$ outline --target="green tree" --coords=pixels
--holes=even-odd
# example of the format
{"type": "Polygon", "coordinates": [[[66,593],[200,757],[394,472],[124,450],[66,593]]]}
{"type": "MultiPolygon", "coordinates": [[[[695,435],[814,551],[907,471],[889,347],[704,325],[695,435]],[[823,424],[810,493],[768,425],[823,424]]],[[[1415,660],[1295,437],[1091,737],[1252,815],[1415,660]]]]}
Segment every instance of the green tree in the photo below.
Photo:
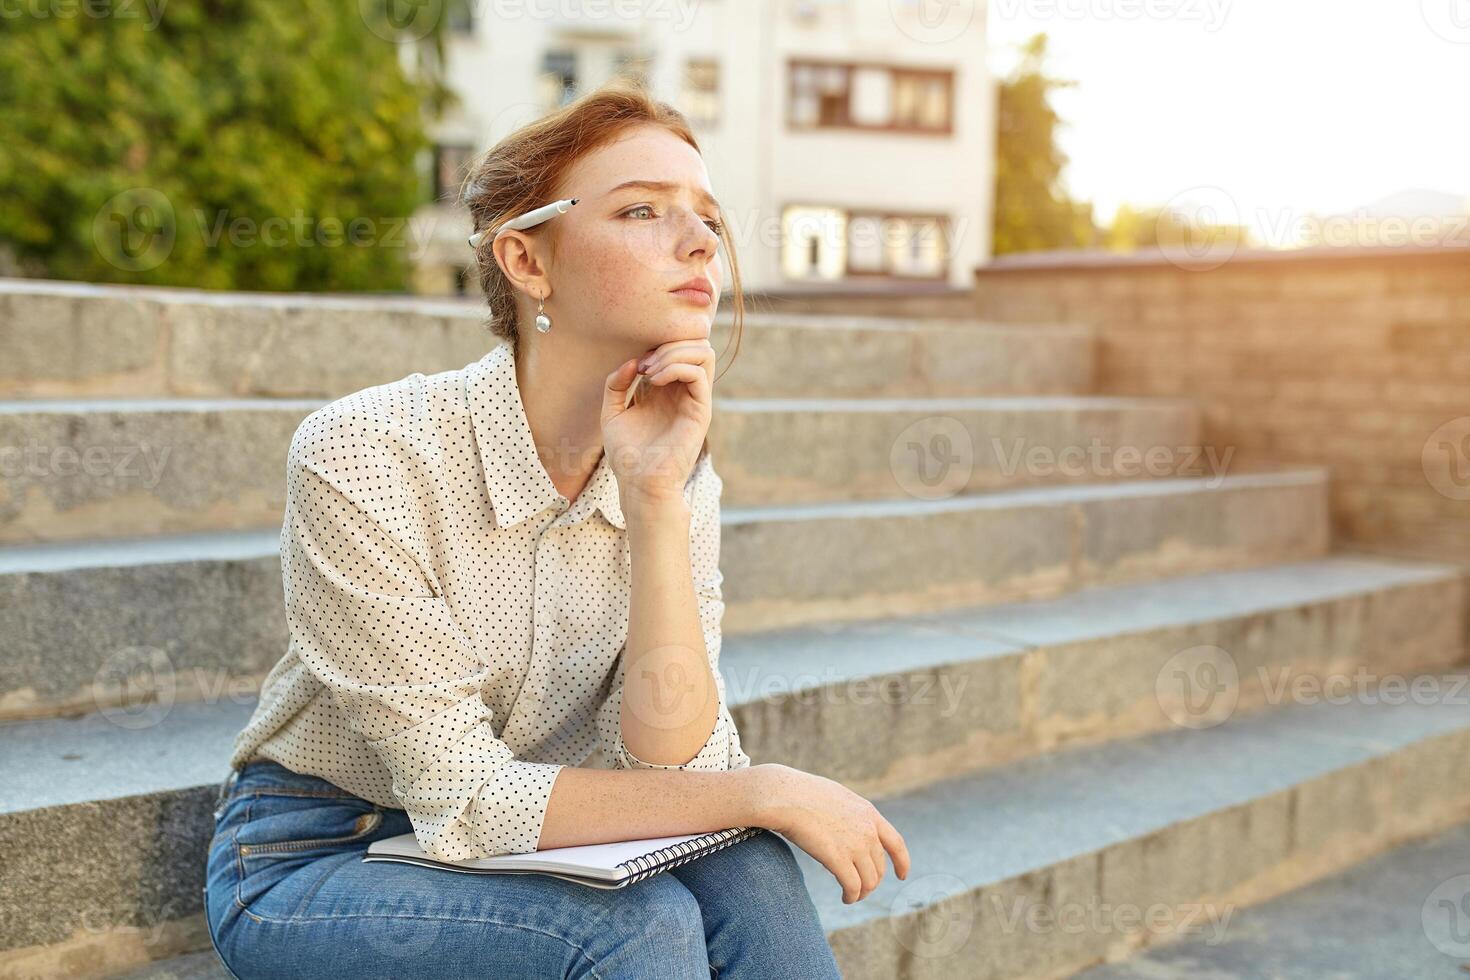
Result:
{"type": "Polygon", "coordinates": [[[1061,184],[1061,174],[1068,161],[1055,139],[1062,122],[1051,104],[1051,93],[1077,83],[1047,76],[1044,66],[1047,50],[1047,35],[1037,34],[1021,46],[1022,57],[1013,73],[999,84],[995,216],[993,253],[998,254],[1049,249],[1093,247],[1098,239],[1090,204],[1072,200],[1061,184]]]}
{"type": "Polygon", "coordinates": [[[428,146],[422,121],[450,98],[440,78],[442,7],[434,6],[434,23],[406,23],[391,0],[320,2],[293,0],[135,0],[131,4],[81,2],[7,18],[0,39],[0,200],[0,245],[20,273],[40,277],[258,290],[401,290],[406,282],[410,240],[407,218],[425,196],[416,156],[428,146]],[[400,47],[406,33],[419,57],[410,71],[401,68],[400,47]]]}
{"type": "Polygon", "coordinates": [[[1126,253],[1145,248],[1159,248],[1202,253],[1210,249],[1251,247],[1257,243],[1247,226],[1216,221],[1217,214],[1207,208],[1173,208],[1157,207],[1139,208],[1124,202],[1117,210],[1111,223],[1103,235],[1103,245],[1107,250],[1126,253]]]}

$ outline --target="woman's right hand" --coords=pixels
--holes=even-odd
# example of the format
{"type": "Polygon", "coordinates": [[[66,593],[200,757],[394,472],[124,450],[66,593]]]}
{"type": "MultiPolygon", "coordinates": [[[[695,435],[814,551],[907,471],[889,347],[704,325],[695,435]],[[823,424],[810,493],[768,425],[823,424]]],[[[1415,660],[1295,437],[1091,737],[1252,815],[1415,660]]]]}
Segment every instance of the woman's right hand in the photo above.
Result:
{"type": "Polygon", "coordinates": [[[836,781],[780,764],[762,764],[751,768],[756,777],[757,824],[778,832],[826,867],[843,887],[843,904],[852,904],[865,898],[878,886],[886,870],[887,856],[891,856],[898,878],[907,879],[910,861],[903,837],[871,802],[836,781]]]}

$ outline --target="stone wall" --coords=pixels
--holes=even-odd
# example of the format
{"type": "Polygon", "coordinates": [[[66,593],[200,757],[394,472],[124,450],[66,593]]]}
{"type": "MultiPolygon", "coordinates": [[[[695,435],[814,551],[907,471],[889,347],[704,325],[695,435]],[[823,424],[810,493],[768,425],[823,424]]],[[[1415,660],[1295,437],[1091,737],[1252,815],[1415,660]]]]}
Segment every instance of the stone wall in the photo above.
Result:
{"type": "Polygon", "coordinates": [[[1329,466],[1334,537],[1369,550],[1470,560],[1470,248],[1378,248],[1289,252],[1241,251],[1218,261],[1185,260],[1158,252],[1131,256],[1045,254],[1003,258],[976,271],[977,312],[985,318],[1008,322],[1092,323],[1099,331],[1099,392],[1194,397],[1205,409],[1205,439],[1241,463],[1309,463],[1329,466]]]}

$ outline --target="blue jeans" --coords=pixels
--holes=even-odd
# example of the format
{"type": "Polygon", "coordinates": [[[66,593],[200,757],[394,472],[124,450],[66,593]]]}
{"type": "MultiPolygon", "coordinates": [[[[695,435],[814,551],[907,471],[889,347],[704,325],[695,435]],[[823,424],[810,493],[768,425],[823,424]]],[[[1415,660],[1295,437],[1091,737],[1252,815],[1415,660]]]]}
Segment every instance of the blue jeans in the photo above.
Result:
{"type": "Polygon", "coordinates": [[[370,842],[413,830],[405,810],[379,806],[314,775],[298,774],[272,761],[256,759],[221,783],[203,890],[209,931],[215,950],[235,978],[477,978],[601,978],[705,980],[840,978],[840,973],[789,843],[771,830],[619,890],[601,890],[540,874],[470,875],[399,863],[360,861],[370,842]]]}

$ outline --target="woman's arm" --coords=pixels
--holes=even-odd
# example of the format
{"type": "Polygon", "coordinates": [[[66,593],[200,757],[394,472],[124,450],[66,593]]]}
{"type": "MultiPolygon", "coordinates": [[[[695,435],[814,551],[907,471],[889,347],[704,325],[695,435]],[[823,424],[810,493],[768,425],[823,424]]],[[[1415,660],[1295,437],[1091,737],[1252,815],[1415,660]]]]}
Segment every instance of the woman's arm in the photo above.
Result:
{"type": "Polygon", "coordinates": [[[538,847],[542,849],[574,845],[711,832],[739,826],[759,826],[759,775],[754,767],[718,772],[646,769],[608,770],[567,766],[557,775],[547,807],[538,847]]]}
{"type": "MultiPolygon", "coordinates": [[[[690,550],[690,509],[680,494],[671,498],[638,501],[623,499],[632,568],[629,629],[624,655],[620,724],[623,747],[635,760],[661,766],[680,766],[691,761],[710,739],[719,720],[720,700],[694,590],[690,550]]],[[[718,513],[704,520],[715,525],[714,534],[718,534],[718,513]]],[[[705,495],[710,488],[700,487],[696,492],[705,495]]]]}

